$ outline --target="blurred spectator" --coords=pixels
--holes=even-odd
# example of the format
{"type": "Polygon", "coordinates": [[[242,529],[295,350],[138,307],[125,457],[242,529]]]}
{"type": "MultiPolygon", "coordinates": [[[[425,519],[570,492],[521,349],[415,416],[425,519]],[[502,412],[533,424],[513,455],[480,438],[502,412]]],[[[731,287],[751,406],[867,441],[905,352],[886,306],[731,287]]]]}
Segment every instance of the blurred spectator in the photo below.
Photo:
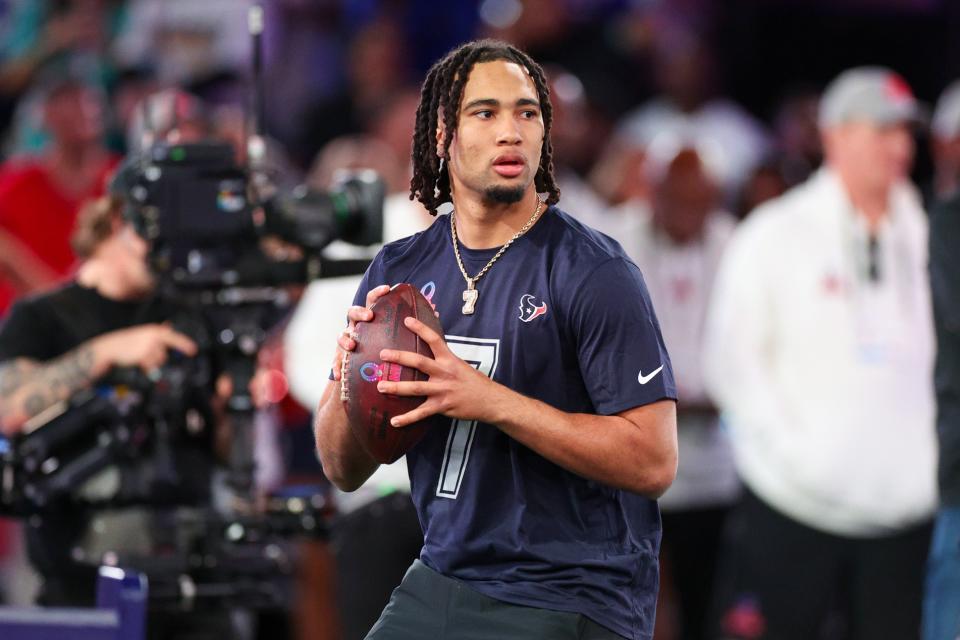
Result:
{"type": "Polygon", "coordinates": [[[763,162],[753,170],[740,190],[735,212],[738,218],[742,219],[762,203],[782,195],[789,186],[782,170],[782,158],[774,157],[773,159],[763,162]]]}
{"type": "MultiPolygon", "coordinates": [[[[939,482],[941,505],[936,520],[929,557],[923,617],[923,640],[952,640],[960,636],[960,251],[960,193],[955,188],[950,196],[934,205],[930,221],[930,271],[934,308],[934,318],[938,345],[935,374],[938,407],[937,426],[939,437],[939,482]]],[[[941,120],[934,119],[935,135],[947,134],[945,116],[949,100],[957,101],[960,84],[954,84],[945,92],[936,112],[941,120]]],[[[954,120],[960,120],[960,114],[955,110],[952,115],[954,120]]]]}
{"type": "Polygon", "coordinates": [[[126,132],[127,138],[126,146],[129,152],[136,154],[144,151],[155,142],[164,141],[171,143],[192,142],[211,136],[212,123],[208,108],[201,100],[187,92],[177,89],[165,89],[145,96],[133,106],[126,132]]]}
{"type": "Polygon", "coordinates": [[[685,640],[703,640],[724,516],[740,490],[726,433],[720,431],[717,412],[705,392],[701,364],[703,324],[717,266],[735,226],[735,218],[720,208],[721,153],[708,142],[666,134],[648,146],[646,169],[652,188],[651,202],[631,201],[612,213],[616,226],[608,230],[640,267],[661,321],[662,332],[674,365],[680,400],[677,407],[680,460],[676,480],[660,501],[664,530],[661,566],[668,579],[661,586],[661,605],[664,601],[677,603],[676,637],[685,640]]]}
{"type": "MultiPolygon", "coordinates": [[[[5,129],[16,103],[43,71],[72,74],[105,89],[111,82],[113,70],[108,53],[109,40],[117,33],[123,22],[123,3],[117,0],[14,0],[8,10],[9,14],[0,28],[0,131],[5,129]]],[[[44,141],[35,130],[28,133],[23,132],[14,149],[20,151],[38,149],[44,141]]]]}
{"type": "Polygon", "coordinates": [[[936,105],[931,124],[931,148],[934,165],[933,181],[929,191],[930,200],[938,200],[952,196],[960,186],[960,79],[949,85],[942,93],[936,105]]]}
{"type": "Polygon", "coordinates": [[[774,134],[773,147],[764,160],[754,167],[739,190],[734,213],[741,219],[761,204],[782,194],[789,188],[806,181],[822,161],[822,149],[817,121],[819,94],[811,89],[795,88],[781,101],[774,119],[774,134]]]}
{"type": "Polygon", "coordinates": [[[104,106],[97,91],[73,78],[60,78],[45,87],[41,117],[52,141],[42,156],[35,159],[11,160],[0,168],[0,240],[5,250],[0,252],[0,315],[5,311],[15,296],[45,289],[71,272],[75,259],[68,243],[80,203],[103,192],[106,180],[118,160],[107,151],[103,143],[104,123],[104,106]]]}
{"type": "Polygon", "coordinates": [[[390,193],[408,193],[410,180],[412,176],[412,143],[416,111],[419,103],[419,87],[409,86],[396,92],[392,100],[374,114],[369,129],[374,137],[389,147],[397,168],[389,172],[396,174],[396,183],[388,183],[390,193]]]}
{"type": "Polygon", "coordinates": [[[548,78],[553,110],[551,138],[554,154],[554,171],[562,196],[562,208],[566,211],[573,211],[583,222],[595,226],[598,218],[602,219],[606,215],[607,204],[592,188],[585,179],[608,132],[604,130],[604,122],[593,113],[586,97],[584,87],[579,78],[556,65],[547,65],[545,72],[548,78]]]}
{"type": "Polygon", "coordinates": [[[108,131],[108,143],[111,150],[124,155],[127,151],[127,133],[130,129],[136,109],[146,97],[159,91],[161,87],[151,71],[144,68],[129,68],[119,72],[111,94],[110,125],[108,131]]]}
{"type": "Polygon", "coordinates": [[[787,186],[794,186],[806,180],[821,163],[823,158],[823,152],[817,121],[820,97],[818,92],[812,89],[799,87],[794,89],[781,101],[774,119],[775,150],[778,166],[787,186]]]}
{"type": "Polygon", "coordinates": [[[589,183],[598,195],[610,205],[618,205],[633,200],[645,200],[649,198],[650,188],[644,168],[645,146],[624,138],[619,135],[614,135],[609,140],[589,175],[589,183]]]}
{"type": "Polygon", "coordinates": [[[692,128],[700,136],[717,141],[725,156],[723,163],[722,186],[727,197],[732,197],[767,151],[769,144],[763,126],[734,102],[718,96],[712,82],[715,77],[714,54],[703,39],[691,31],[672,29],[659,36],[653,49],[654,78],[662,94],[626,115],[619,124],[618,135],[643,148],[661,133],[692,128]]]}
{"type": "Polygon", "coordinates": [[[932,379],[933,338],[927,270],[926,220],[916,192],[907,180],[915,146],[908,123],[917,117],[918,105],[903,78],[883,68],[863,67],[843,72],[826,90],[819,112],[826,164],[805,183],[759,208],[738,228],[721,264],[705,333],[705,381],[730,427],[737,468],[748,491],[729,517],[718,583],[719,637],[727,638],[823,639],[828,622],[857,638],[916,638],[919,630],[922,575],[936,498],[932,379]]]}
{"type": "Polygon", "coordinates": [[[649,84],[638,80],[634,62],[617,32],[622,16],[615,20],[603,20],[612,13],[623,11],[622,3],[594,0],[588,3],[577,0],[486,0],[478,3],[479,28],[484,36],[509,42],[527,52],[536,59],[561,66],[581,81],[594,106],[608,118],[615,118],[634,106],[640,98],[649,95],[649,84]]]}
{"type": "Polygon", "coordinates": [[[409,84],[410,70],[405,53],[408,49],[401,27],[389,18],[383,17],[360,30],[350,44],[346,62],[347,86],[342,93],[308,108],[302,119],[304,132],[295,154],[302,159],[312,158],[324,145],[336,137],[347,134],[368,133],[373,118],[409,84]]]}
{"type": "Polygon", "coordinates": [[[251,40],[248,31],[246,9],[252,4],[252,0],[206,0],[199,2],[192,0],[129,0],[127,26],[118,37],[113,47],[114,56],[121,66],[130,67],[151,64],[156,66],[157,77],[164,84],[185,85],[225,71],[242,76],[249,65],[251,40]]]}
{"type": "Polygon", "coordinates": [[[265,112],[267,130],[277,137],[289,148],[296,148],[301,131],[302,112],[307,105],[314,104],[337,91],[341,83],[344,52],[341,47],[338,16],[341,7],[340,3],[311,0],[275,0],[265,4],[263,52],[266,91],[265,112]]]}

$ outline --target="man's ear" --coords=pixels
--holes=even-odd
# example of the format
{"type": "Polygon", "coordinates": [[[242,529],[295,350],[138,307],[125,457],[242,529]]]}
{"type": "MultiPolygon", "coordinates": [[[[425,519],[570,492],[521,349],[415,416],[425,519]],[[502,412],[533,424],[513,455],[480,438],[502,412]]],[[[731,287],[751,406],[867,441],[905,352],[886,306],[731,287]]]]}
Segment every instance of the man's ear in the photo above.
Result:
{"type": "Polygon", "coordinates": [[[436,144],[436,154],[440,159],[444,158],[445,134],[446,133],[445,124],[443,120],[443,116],[442,109],[438,109],[437,126],[435,134],[436,144]]]}

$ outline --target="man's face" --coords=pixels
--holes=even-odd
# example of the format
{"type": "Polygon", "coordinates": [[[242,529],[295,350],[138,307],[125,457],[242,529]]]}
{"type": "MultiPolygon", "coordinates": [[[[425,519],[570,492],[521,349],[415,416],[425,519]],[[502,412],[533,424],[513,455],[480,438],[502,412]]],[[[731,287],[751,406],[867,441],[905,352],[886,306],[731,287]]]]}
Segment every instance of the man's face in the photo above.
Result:
{"type": "Polygon", "coordinates": [[[95,92],[83,86],[78,85],[62,88],[49,98],[45,106],[44,114],[45,124],[53,137],[61,143],[73,146],[90,144],[98,141],[103,133],[103,107],[95,92]]]}
{"type": "MultiPolygon", "coordinates": [[[[447,159],[454,194],[477,193],[487,204],[512,203],[520,200],[533,181],[539,166],[545,130],[536,85],[523,68],[515,63],[500,60],[476,64],[471,71],[460,103],[458,127],[452,138],[447,159]]],[[[438,133],[438,146],[443,147],[443,134],[442,129],[438,133]]]]}
{"type": "Polygon", "coordinates": [[[676,242],[681,244],[696,239],[701,233],[706,219],[717,204],[719,192],[713,181],[708,177],[696,152],[692,150],[685,150],[680,152],[667,168],[662,180],[654,187],[653,210],[656,222],[676,242]]]}
{"type": "Polygon", "coordinates": [[[881,125],[866,121],[846,123],[824,133],[824,143],[828,161],[843,173],[852,176],[865,187],[873,189],[888,189],[908,175],[913,161],[915,147],[913,137],[908,125],[904,123],[881,125]]]}

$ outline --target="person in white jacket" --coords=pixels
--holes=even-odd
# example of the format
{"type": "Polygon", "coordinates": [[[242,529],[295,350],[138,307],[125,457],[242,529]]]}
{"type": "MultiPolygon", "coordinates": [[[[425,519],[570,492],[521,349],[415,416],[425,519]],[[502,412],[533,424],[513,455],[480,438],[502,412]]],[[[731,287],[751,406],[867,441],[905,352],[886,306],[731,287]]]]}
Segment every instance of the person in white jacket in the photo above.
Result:
{"type": "Polygon", "coordinates": [[[932,376],[934,342],[927,276],[926,219],[916,191],[907,179],[915,149],[910,124],[919,117],[919,107],[904,79],[885,68],[865,67],[844,71],[825,91],[819,115],[826,164],[806,182],[756,210],[735,233],[720,267],[705,331],[705,381],[729,428],[736,465],[747,491],[728,522],[725,559],[719,575],[716,621],[719,638],[817,639],[829,624],[842,624],[854,638],[917,638],[919,629],[922,576],[936,494],[936,454],[932,376]]]}

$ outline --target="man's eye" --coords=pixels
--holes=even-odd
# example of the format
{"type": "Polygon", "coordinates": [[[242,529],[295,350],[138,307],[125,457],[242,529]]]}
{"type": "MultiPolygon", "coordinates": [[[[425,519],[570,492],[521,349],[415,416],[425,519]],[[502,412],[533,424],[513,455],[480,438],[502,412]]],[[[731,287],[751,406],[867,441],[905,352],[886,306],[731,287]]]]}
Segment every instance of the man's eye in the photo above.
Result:
{"type": "Polygon", "coordinates": [[[482,119],[488,119],[492,117],[492,111],[488,110],[483,110],[475,113],[474,115],[482,119]]]}
{"type": "Polygon", "coordinates": [[[538,115],[536,111],[532,110],[526,110],[521,113],[521,117],[528,119],[535,119],[538,115]]]}

